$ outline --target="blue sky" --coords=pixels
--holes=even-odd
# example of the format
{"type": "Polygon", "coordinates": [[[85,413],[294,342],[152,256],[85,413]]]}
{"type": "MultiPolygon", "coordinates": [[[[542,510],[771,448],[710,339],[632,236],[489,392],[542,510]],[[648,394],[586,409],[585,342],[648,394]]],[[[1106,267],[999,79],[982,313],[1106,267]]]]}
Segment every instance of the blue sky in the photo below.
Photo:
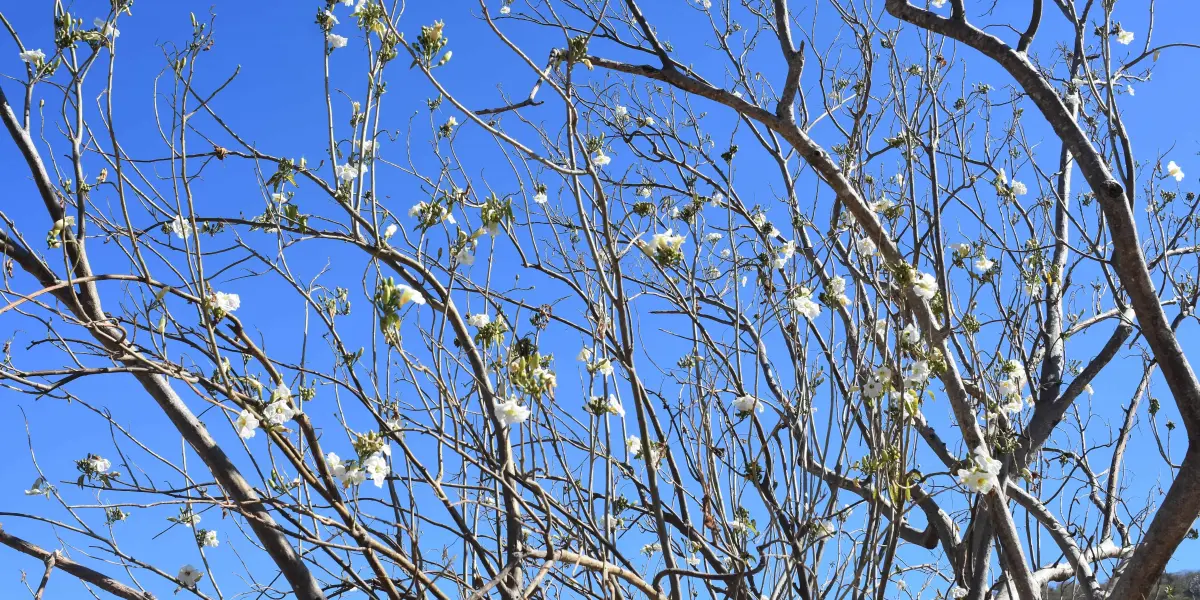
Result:
{"type": "MultiPolygon", "coordinates": [[[[244,137],[271,153],[322,160],[326,136],[321,34],[313,23],[317,3],[284,1],[238,2],[173,2],[140,0],[120,23],[119,58],[115,76],[117,122],[127,150],[139,157],[157,156],[163,150],[153,118],[155,79],[164,70],[163,46],[184,41],[190,30],[188,12],[216,14],[217,43],[205,56],[197,88],[214,89],[237,71],[237,79],[215,102],[218,112],[244,137]]],[[[0,456],[0,511],[39,512],[46,501],[20,494],[34,478],[23,421],[27,418],[39,465],[60,480],[72,479],[73,461],[93,451],[112,457],[111,433],[98,416],[80,407],[0,389],[0,456]]],[[[523,99],[533,78],[479,19],[479,4],[456,0],[448,2],[410,2],[401,27],[412,39],[421,25],[443,18],[455,59],[437,74],[458,99],[475,109],[500,104],[499,91],[523,99]]],[[[1123,99],[1126,121],[1141,161],[1164,153],[1199,175],[1197,113],[1189,108],[1197,89],[1190,67],[1196,51],[1164,52],[1151,82],[1136,85],[1136,96],[1123,99]]],[[[424,102],[435,94],[418,72],[392,67],[384,118],[397,161],[411,126],[414,167],[430,170],[435,163],[427,150],[430,121],[424,102]]],[[[196,459],[181,449],[177,436],[143,393],[117,377],[83,382],[71,389],[129,426],[152,447],[196,459]]],[[[704,16],[680,0],[645,2],[647,15],[690,63],[716,83],[722,80],[723,65],[692,28],[702,25],[704,16]]],[[[197,194],[215,210],[259,213],[263,199],[248,165],[232,162],[214,165],[196,185],[197,194]]],[[[11,141],[0,141],[0,176],[7,185],[0,208],[36,240],[49,225],[11,141]]],[[[188,532],[176,526],[153,540],[169,523],[148,518],[124,524],[123,547],[134,554],[151,552],[165,571],[196,560],[188,532]]],[[[248,301],[238,314],[260,332],[270,348],[289,354],[299,346],[304,307],[297,301],[248,301]]],[[[308,276],[333,266],[323,283],[350,287],[363,311],[368,304],[358,282],[368,267],[362,256],[329,246],[299,246],[289,260],[308,276]]],[[[363,97],[361,43],[345,16],[338,32],[352,37],[349,48],[334,53],[335,119],[340,125],[349,117],[349,98],[363,97]]],[[[1097,413],[1110,421],[1128,401],[1141,361],[1128,351],[1095,384],[1097,413]]],[[[1186,0],[1159,0],[1154,31],[1156,42],[1194,41],[1200,6],[1186,0]]],[[[28,47],[52,48],[51,2],[38,0],[2,9],[28,47]]],[[[1147,493],[1164,472],[1145,428],[1128,459],[1133,496],[1147,493]]],[[[488,163],[499,156],[494,143],[475,129],[470,168],[496,186],[515,186],[506,164],[488,163]]],[[[385,176],[388,203],[401,214],[426,192],[415,178],[392,172],[385,176]]],[[[0,548],[0,595],[22,593],[16,570],[40,573],[37,563],[0,548]]],[[[770,201],[773,172],[748,160],[739,166],[744,196],[770,201]]],[[[0,314],[0,335],[13,335],[15,354],[27,359],[54,354],[22,349],[41,332],[30,330],[31,322],[0,314]]],[[[529,27],[511,23],[504,25],[535,61],[563,42],[529,27]]],[[[222,289],[241,293],[245,302],[267,294],[273,284],[236,269],[223,278],[222,289]]],[[[954,52],[968,66],[968,81],[1007,86],[1009,79],[971,50],[954,52]]],[[[0,516],[6,528],[48,547],[56,546],[51,529],[0,516]]],[[[1124,27],[1143,35],[1148,19],[1142,4],[1127,0],[1116,8],[1124,27]]],[[[14,46],[6,37],[0,45],[0,73],[24,77],[14,46]]],[[[1027,16],[1025,2],[1003,2],[989,21],[1023,23],[1027,16]]],[[[1035,51],[1048,53],[1063,20],[1050,9],[1035,51]]],[[[69,6],[84,22],[107,12],[107,0],[80,0],[69,6]]],[[[1196,542],[1184,542],[1172,566],[1177,569],[1200,567],[1196,542]]],[[[217,569],[235,570],[239,560],[229,543],[208,554],[217,569]]],[[[1042,160],[1057,153],[1058,144],[1035,117],[1026,121],[1030,131],[1041,133],[1042,160]]],[[[572,333],[547,342],[560,355],[571,358],[580,341],[572,333]]],[[[547,106],[525,111],[529,118],[556,122],[560,108],[547,106]]],[[[718,114],[708,124],[718,140],[727,135],[733,123],[718,114]]],[[[1155,384],[1164,406],[1160,421],[1176,413],[1160,380],[1155,384]]],[[[102,266],[120,258],[112,250],[93,243],[102,266]]],[[[1071,348],[1084,360],[1097,346],[1087,338],[1071,348]]],[[[233,528],[217,514],[206,514],[202,526],[233,528]]],[[[50,589],[66,595],[74,584],[60,574],[50,589]]],[[[19,85],[1,80],[10,98],[19,97],[19,85]]],[[[74,501],[85,502],[85,493],[62,486],[74,501]]],[[[1184,347],[1195,357],[1200,349],[1189,334],[1184,347]]],[[[766,75],[779,70],[779,62],[764,58],[766,75]]],[[[60,158],[65,148],[47,131],[60,158]]],[[[445,109],[433,118],[437,123],[453,112],[445,109]]],[[[232,442],[230,431],[220,430],[217,437],[232,442]]],[[[164,596],[171,589],[147,583],[164,596]]],[[[821,12],[816,22],[828,24],[830,17],[821,12]]],[[[818,37],[817,48],[834,40],[818,37]]],[[[1012,36],[997,26],[992,32],[1012,36]]]]}

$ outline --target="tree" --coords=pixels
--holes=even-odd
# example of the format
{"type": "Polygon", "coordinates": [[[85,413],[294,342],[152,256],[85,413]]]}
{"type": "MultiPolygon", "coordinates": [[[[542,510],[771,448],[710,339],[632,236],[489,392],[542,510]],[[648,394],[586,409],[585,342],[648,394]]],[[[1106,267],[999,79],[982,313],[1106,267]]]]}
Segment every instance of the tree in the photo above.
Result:
{"type": "Polygon", "coordinates": [[[466,45],[444,21],[413,21],[397,3],[327,1],[297,40],[319,50],[321,81],[262,90],[209,66],[226,46],[215,18],[192,15],[186,40],[165,44],[151,99],[158,139],[129,132],[118,68],[126,54],[119,30],[140,27],[128,0],[88,23],[81,6],[53,4],[54,49],[43,50],[3,18],[25,74],[0,86],[0,114],[41,208],[16,198],[0,234],[7,269],[1,315],[13,332],[0,375],[24,411],[60,411],[107,426],[112,439],[69,465],[43,463],[33,451],[53,435],[29,423],[33,509],[3,512],[32,533],[0,532],[0,543],[46,563],[39,598],[56,568],[124,599],[178,591],[205,598],[250,593],[312,599],[361,593],[373,598],[686,597],[772,598],[1042,598],[1053,581],[1089,600],[1149,597],[1200,510],[1200,387],[1180,341],[1196,305],[1197,195],[1184,189],[1183,152],[1138,159],[1123,106],[1165,53],[1198,48],[1123,28],[1114,2],[1031,1],[1028,19],[955,0],[864,2],[551,2],[435,7],[475,26],[466,45]],[[262,93],[280,93],[324,111],[317,136],[288,145],[241,121],[262,93]],[[186,564],[140,548],[161,531],[195,541],[186,564]],[[109,564],[47,551],[47,527],[98,552],[109,564]],[[477,104],[491,83],[534,82],[527,96],[477,104]],[[96,396],[113,389],[138,412],[124,415],[96,396]]]}

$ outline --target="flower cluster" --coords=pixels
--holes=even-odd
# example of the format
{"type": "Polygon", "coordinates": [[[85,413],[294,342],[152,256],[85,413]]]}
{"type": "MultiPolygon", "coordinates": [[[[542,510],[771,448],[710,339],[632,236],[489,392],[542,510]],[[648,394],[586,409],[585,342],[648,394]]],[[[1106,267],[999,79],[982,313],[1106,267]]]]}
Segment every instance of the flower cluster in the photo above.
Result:
{"type": "Polygon", "coordinates": [[[176,578],[184,588],[195,589],[195,588],[204,575],[202,571],[189,564],[181,567],[177,574],[176,578]]]}
{"type": "Polygon", "coordinates": [[[751,415],[756,411],[761,412],[765,409],[758,398],[752,395],[747,394],[736,398],[731,402],[736,415],[743,418],[751,415]]]}
{"type": "Polygon", "coordinates": [[[77,484],[82,487],[85,480],[90,482],[94,480],[98,482],[101,486],[106,488],[111,487],[111,481],[117,479],[121,473],[114,472],[110,472],[111,464],[109,460],[90,453],[87,457],[76,461],[76,468],[81,474],[78,479],[77,484]]]}
{"type": "Polygon", "coordinates": [[[681,248],[685,240],[684,235],[675,235],[672,229],[668,229],[665,233],[654,234],[649,242],[640,242],[643,250],[648,256],[660,265],[665,267],[675,265],[683,259],[683,254],[681,248]]]}
{"type": "Polygon", "coordinates": [[[519,424],[525,422],[531,414],[530,410],[521,404],[519,399],[515,397],[511,397],[503,402],[496,402],[494,412],[497,419],[502,425],[506,427],[519,424]]]}
{"type": "Polygon", "coordinates": [[[422,201],[410,208],[408,215],[417,219],[419,229],[427,229],[444,221],[451,224],[456,224],[456,221],[448,205],[444,205],[441,201],[435,201],[431,203],[422,201]]]}
{"type": "Polygon", "coordinates": [[[794,255],[796,250],[796,246],[795,242],[789,240],[779,247],[775,249],[775,256],[772,262],[772,266],[777,269],[782,269],[794,255]]]}
{"type": "Polygon", "coordinates": [[[509,376],[513,385],[531,397],[547,394],[557,386],[557,378],[550,366],[551,357],[541,355],[535,351],[527,355],[518,355],[509,362],[509,376]]]}
{"type": "Polygon", "coordinates": [[[326,460],[330,473],[345,489],[362,484],[370,477],[377,488],[381,488],[390,470],[385,457],[388,448],[384,446],[382,450],[370,454],[365,460],[357,461],[344,461],[335,453],[331,452],[326,455],[326,460]]]}
{"type": "Polygon", "coordinates": [[[396,283],[393,278],[389,277],[378,283],[374,300],[375,306],[380,315],[380,330],[392,345],[399,344],[400,309],[409,303],[420,305],[426,304],[426,299],[420,292],[407,285],[396,283]]]}
{"type": "Polygon", "coordinates": [[[967,464],[966,468],[958,470],[959,482],[973,492],[986,495],[999,486],[999,475],[1001,467],[1001,462],[990,457],[984,447],[977,447],[973,454],[972,460],[967,464]]]}
{"type": "MultiPolygon", "coordinates": [[[[645,459],[644,452],[643,443],[640,437],[636,436],[629,436],[626,440],[626,448],[629,454],[635,459],[645,459]]],[[[659,442],[649,442],[651,455],[649,461],[652,465],[655,464],[662,458],[664,450],[664,445],[659,442]]]]}
{"type": "Polygon", "coordinates": [[[1020,412],[1024,406],[1024,402],[1022,398],[1022,389],[1025,383],[1025,376],[1019,361],[1011,360],[1005,362],[1002,368],[1003,378],[998,385],[1000,400],[999,411],[1008,414],[1014,414],[1020,412]]]}
{"type": "Polygon", "coordinates": [[[626,413],[622,405],[615,395],[610,394],[606,397],[602,396],[591,396],[588,404],[584,407],[586,411],[597,416],[612,415],[616,415],[620,417],[624,417],[626,413]]]}
{"type": "Polygon", "coordinates": [[[208,299],[208,306],[214,315],[214,319],[219,320],[228,314],[232,313],[240,308],[240,297],[238,294],[219,292],[212,292],[208,299]]]}

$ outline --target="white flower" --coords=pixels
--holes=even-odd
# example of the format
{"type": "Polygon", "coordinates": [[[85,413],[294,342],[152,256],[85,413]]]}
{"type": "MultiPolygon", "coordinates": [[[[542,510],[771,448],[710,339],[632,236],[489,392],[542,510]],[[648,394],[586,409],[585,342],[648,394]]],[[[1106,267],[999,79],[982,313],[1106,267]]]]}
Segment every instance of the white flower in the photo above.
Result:
{"type": "Polygon", "coordinates": [[[473,249],[475,248],[475,244],[470,243],[466,244],[453,254],[453,258],[460,264],[469,266],[474,264],[475,260],[475,256],[473,253],[473,249]]]}
{"type": "Polygon", "coordinates": [[[174,235],[180,239],[187,239],[192,233],[190,221],[177,214],[170,224],[170,230],[174,235]]]}
{"type": "Polygon", "coordinates": [[[636,191],[636,195],[643,198],[648,198],[652,196],[653,191],[650,186],[640,186],[636,191]]]}
{"type": "Polygon", "coordinates": [[[1133,86],[1131,85],[1127,85],[1126,91],[1128,95],[1133,96],[1135,96],[1135,90],[1133,86]]]}
{"type": "Polygon", "coordinates": [[[1024,288],[1026,292],[1032,296],[1039,296],[1042,290],[1042,286],[1041,281],[1029,281],[1025,282],[1024,288]]]}
{"type": "Polygon", "coordinates": [[[116,28],[109,25],[105,19],[98,17],[96,17],[93,22],[94,26],[99,30],[103,36],[115,38],[119,37],[120,33],[116,28]]]}
{"type": "Polygon", "coordinates": [[[828,285],[826,287],[826,291],[828,295],[838,301],[843,306],[850,304],[851,300],[845,293],[846,287],[846,283],[844,277],[840,276],[835,276],[830,278],[828,285]]]}
{"type": "Polygon", "coordinates": [[[341,478],[341,482],[345,488],[362,484],[366,479],[366,473],[356,465],[345,470],[341,478]]]}
{"type": "Polygon", "coordinates": [[[577,355],[577,359],[582,362],[590,362],[593,355],[592,350],[584,346],[577,355]]]}
{"type": "Polygon", "coordinates": [[[617,121],[622,121],[628,117],[628,110],[625,106],[619,105],[614,108],[614,116],[617,121]]]}
{"type": "Polygon", "coordinates": [[[935,8],[941,8],[945,5],[946,1],[947,0],[931,0],[931,6],[935,8]]]}
{"type": "Polygon", "coordinates": [[[870,238],[861,238],[856,241],[855,247],[858,253],[863,256],[874,256],[877,251],[877,245],[870,238]]]}
{"type": "Polygon", "coordinates": [[[971,255],[973,251],[972,246],[968,243],[960,243],[958,244],[952,244],[950,247],[956,256],[964,258],[971,255]]]}
{"type": "Polygon", "coordinates": [[[836,535],[836,529],[833,523],[828,520],[818,520],[813,523],[812,528],[812,534],[818,541],[836,535]]]}
{"type": "Polygon", "coordinates": [[[732,403],[736,413],[739,415],[748,415],[756,410],[761,413],[764,409],[758,398],[752,395],[744,395],[734,399],[732,403]]]}
{"type": "Polygon", "coordinates": [[[909,323],[901,332],[901,340],[908,344],[914,345],[920,342],[921,338],[920,330],[913,323],[909,323]]]}
{"type": "Polygon", "coordinates": [[[219,543],[218,532],[215,530],[203,530],[201,537],[201,544],[205,547],[218,547],[219,543]]]}
{"type": "Polygon", "coordinates": [[[715,244],[723,239],[723,234],[718,232],[712,232],[705,235],[705,241],[712,244],[715,244]]]}
{"type": "Polygon", "coordinates": [[[1177,182],[1182,181],[1185,175],[1180,166],[1173,161],[1169,161],[1167,168],[1167,172],[1168,176],[1174,177],[1177,182]]]}
{"type": "Polygon", "coordinates": [[[773,266],[777,269],[782,269],[790,259],[795,255],[796,245],[794,241],[789,241],[776,250],[776,256],[773,262],[773,266]]]}
{"type": "Polygon", "coordinates": [[[1019,380],[1007,379],[1000,382],[999,387],[1000,395],[1005,398],[1012,396],[1019,396],[1021,384],[1019,380]]]}
{"type": "Polygon", "coordinates": [[[1001,467],[1000,461],[988,457],[982,447],[977,447],[974,453],[970,469],[960,469],[958,473],[959,481],[969,489],[974,492],[987,495],[1000,484],[998,478],[1001,467]]]}
{"type": "Polygon", "coordinates": [[[640,437],[636,436],[629,436],[626,440],[626,446],[627,452],[635,457],[639,456],[642,451],[642,445],[640,437]]]}
{"type": "Polygon", "coordinates": [[[649,126],[654,126],[655,124],[655,119],[651,116],[645,116],[644,118],[643,116],[643,121],[644,125],[649,126]]]}
{"type": "Polygon", "coordinates": [[[510,13],[512,9],[507,5],[505,5],[501,7],[499,11],[501,15],[506,15],[510,13]]]}
{"type": "Polygon", "coordinates": [[[287,400],[291,398],[292,394],[290,388],[287,384],[280,382],[272,391],[271,397],[270,399],[272,402],[282,400],[287,400]]]}
{"type": "Polygon", "coordinates": [[[877,319],[874,325],[874,331],[877,336],[882,338],[886,338],[887,333],[888,321],[882,318],[881,319],[877,319]]]}
{"type": "Polygon", "coordinates": [[[399,306],[402,306],[410,302],[420,305],[426,305],[426,298],[420,292],[409,286],[401,284],[396,286],[396,289],[400,292],[399,301],[399,306]]]}
{"type": "Polygon", "coordinates": [[[324,16],[334,25],[340,24],[340,22],[333,13],[332,11],[327,9],[323,11],[324,16]]]}
{"type": "Polygon", "coordinates": [[[394,223],[390,223],[385,229],[384,234],[384,239],[389,238],[393,236],[397,232],[398,228],[398,224],[394,223]]]}
{"type": "Polygon", "coordinates": [[[543,367],[537,367],[532,371],[531,376],[534,380],[542,384],[547,388],[552,388],[557,386],[557,381],[556,374],[549,370],[543,367]]]}
{"type": "Polygon", "coordinates": [[[250,410],[242,410],[235,422],[235,426],[238,434],[241,438],[246,439],[254,437],[257,429],[260,425],[260,420],[250,410]]]}
{"type": "Polygon", "coordinates": [[[1134,39],[1135,35],[1132,31],[1121,30],[1117,35],[1117,40],[1120,44],[1125,45],[1129,45],[1134,39]]]}
{"type": "Polygon", "coordinates": [[[905,177],[903,173],[897,173],[892,177],[892,181],[898,186],[903,186],[905,181],[905,177]]]}
{"type": "Polygon", "coordinates": [[[330,33],[328,36],[329,44],[332,49],[336,49],[345,47],[348,43],[348,38],[340,35],[330,33]]]}
{"type": "Polygon", "coordinates": [[[933,275],[926,273],[920,273],[914,278],[913,287],[914,293],[919,297],[925,300],[931,300],[938,292],[937,282],[933,275]]]}
{"type": "Polygon", "coordinates": [[[883,394],[884,390],[884,382],[873,376],[863,385],[863,393],[871,398],[877,398],[883,394]]]}
{"type": "Polygon", "coordinates": [[[1013,415],[1020,412],[1024,407],[1024,402],[1020,395],[1008,396],[1008,401],[998,407],[1003,414],[1013,415]]]}
{"type": "Polygon", "coordinates": [[[607,398],[599,396],[592,396],[589,405],[589,412],[599,415],[604,414],[612,414],[624,417],[626,413],[622,405],[615,395],[609,394],[607,398]]]}
{"type": "Polygon", "coordinates": [[[24,62],[35,66],[45,62],[45,55],[43,51],[39,49],[32,49],[34,50],[29,50],[19,53],[20,59],[24,62]]]}
{"type": "Polygon", "coordinates": [[[90,460],[91,467],[98,473],[102,473],[107,472],[111,466],[110,460],[97,456],[90,460]]]}
{"type": "Polygon", "coordinates": [[[611,158],[605,154],[604,154],[603,150],[598,150],[595,155],[592,159],[592,164],[597,167],[601,168],[608,165],[611,161],[611,158]]]}
{"type": "Polygon", "coordinates": [[[611,394],[607,397],[607,409],[609,413],[617,415],[623,418],[626,414],[623,406],[615,395],[611,394]]]}
{"type": "Polygon", "coordinates": [[[240,297],[238,294],[219,292],[215,292],[212,299],[214,308],[219,309],[226,313],[231,313],[240,308],[240,297]]]}
{"type": "MultiPolygon", "coordinates": [[[[661,543],[655,542],[656,543],[647,544],[642,548],[641,552],[648,556],[656,553],[661,551],[661,543]]],[[[701,0],[704,2],[709,2],[709,0],[701,0]]]]}
{"type": "Polygon", "coordinates": [[[698,4],[702,9],[706,11],[710,9],[712,4],[710,0],[698,0],[698,4]]]}
{"type": "Polygon", "coordinates": [[[687,557],[686,561],[689,567],[695,568],[699,566],[701,562],[699,558],[693,555],[687,557]]]}
{"type": "Polygon", "coordinates": [[[1092,395],[1094,394],[1094,390],[1090,383],[1085,386],[1084,390],[1087,394],[1092,395]]]}
{"type": "Polygon", "coordinates": [[[591,370],[605,376],[611,376],[615,371],[610,359],[605,358],[592,365],[590,369],[591,370]]]}
{"type": "Polygon", "coordinates": [[[330,451],[326,456],[326,462],[333,477],[340,479],[346,472],[347,467],[336,453],[330,451]]]}
{"type": "Polygon", "coordinates": [[[686,238],[682,235],[673,235],[673,229],[668,229],[666,232],[654,234],[649,242],[645,246],[645,250],[650,256],[655,257],[664,251],[671,254],[679,252],[686,238]]]}
{"type": "Polygon", "coordinates": [[[806,288],[801,288],[800,293],[791,299],[792,308],[808,319],[812,320],[818,317],[821,311],[821,306],[812,300],[811,295],[811,291],[806,288]]]}
{"type": "Polygon", "coordinates": [[[264,411],[264,415],[269,423],[280,425],[294,418],[300,411],[293,407],[289,399],[279,399],[268,404],[264,411]]]}
{"type": "Polygon", "coordinates": [[[547,203],[548,199],[546,193],[542,192],[539,192],[534,195],[533,199],[535,203],[539,204],[543,204],[547,203]]]}
{"type": "Polygon", "coordinates": [[[495,414],[502,425],[507,426],[521,423],[527,420],[532,412],[529,409],[519,404],[517,398],[511,398],[504,402],[498,402],[495,407],[495,414]]]}
{"type": "Polygon", "coordinates": [[[365,475],[370,476],[377,488],[381,488],[390,470],[385,459],[381,453],[376,453],[363,462],[363,468],[365,475]]]}
{"type": "Polygon", "coordinates": [[[1011,187],[1014,194],[1018,196],[1027,194],[1028,190],[1027,186],[1023,182],[1014,180],[1011,187]]]}
{"type": "Polygon", "coordinates": [[[955,585],[949,592],[949,597],[955,600],[958,600],[967,596],[968,592],[965,588],[955,585]]]}
{"type": "Polygon", "coordinates": [[[931,370],[928,362],[924,360],[918,360],[913,363],[909,376],[905,379],[908,385],[917,386],[923,385],[927,381],[931,374],[931,370]]]}
{"type": "Polygon", "coordinates": [[[488,325],[491,321],[489,315],[485,313],[478,313],[468,316],[467,320],[468,324],[475,327],[483,327],[488,325]]]}
{"type": "Polygon", "coordinates": [[[994,261],[984,256],[977,259],[974,264],[975,268],[980,271],[985,273],[991,270],[994,265],[994,261]]]}
{"type": "Polygon", "coordinates": [[[189,508],[181,509],[180,516],[173,519],[169,518],[169,520],[177,521],[178,523],[190,528],[198,524],[202,519],[201,515],[194,512],[189,508]]]}
{"type": "Polygon", "coordinates": [[[710,205],[714,208],[720,208],[725,198],[723,193],[719,191],[715,191],[710,198],[710,205]]]}
{"type": "Polygon", "coordinates": [[[348,164],[338,165],[335,168],[335,173],[338,178],[343,181],[351,181],[359,177],[360,173],[357,166],[347,163],[348,164]]]}
{"type": "Polygon", "coordinates": [[[1004,363],[1004,371],[1010,373],[1008,378],[1023,382],[1025,379],[1025,374],[1021,362],[1015,359],[1010,359],[1004,363]]]}
{"type": "Polygon", "coordinates": [[[203,573],[195,567],[189,564],[181,567],[177,574],[177,578],[184,587],[189,588],[194,588],[203,577],[203,573]]]}

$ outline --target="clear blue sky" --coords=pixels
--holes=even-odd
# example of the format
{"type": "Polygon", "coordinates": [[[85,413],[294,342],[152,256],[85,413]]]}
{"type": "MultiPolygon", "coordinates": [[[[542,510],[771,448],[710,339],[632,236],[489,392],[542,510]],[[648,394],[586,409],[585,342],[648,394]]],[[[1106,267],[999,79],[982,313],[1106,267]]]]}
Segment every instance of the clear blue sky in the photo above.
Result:
{"type": "MultiPolygon", "coordinates": [[[[138,0],[130,17],[122,17],[116,84],[118,121],[127,150],[140,157],[161,156],[162,149],[151,113],[154,78],[165,67],[160,45],[184,41],[190,30],[188,11],[216,13],[217,45],[207,53],[198,89],[213,89],[240,68],[238,77],[216,103],[217,109],[241,134],[273,153],[322,159],[326,135],[321,66],[322,38],[313,21],[318,3],[286,1],[197,2],[138,0]]],[[[59,480],[73,479],[73,461],[93,451],[118,461],[102,419],[82,408],[0,390],[0,511],[44,512],[47,501],[21,495],[36,475],[30,463],[23,419],[27,418],[40,465],[59,480]]],[[[443,18],[455,59],[437,74],[468,107],[498,105],[497,86],[516,99],[525,96],[532,79],[480,20],[476,2],[410,2],[401,27],[412,40],[421,25],[443,18]]],[[[1184,50],[1164,53],[1153,81],[1136,86],[1136,97],[1124,99],[1126,121],[1142,161],[1164,152],[1200,177],[1197,112],[1192,107],[1198,88],[1192,68],[1200,53],[1184,50]]],[[[96,406],[107,409],[153,447],[180,456],[178,437],[146,396],[124,379],[86,381],[71,389],[96,406]]],[[[229,276],[225,288],[243,294],[241,316],[277,348],[294,349],[300,337],[296,324],[304,316],[300,304],[254,301],[264,282],[229,276]]],[[[36,240],[49,224],[11,141],[0,139],[0,180],[6,183],[0,208],[36,240]]],[[[119,539],[129,553],[153,555],[158,566],[172,573],[184,562],[197,563],[188,532],[177,527],[150,539],[169,525],[165,520],[138,516],[119,539]]],[[[724,69],[715,53],[701,50],[704,41],[686,33],[700,18],[680,0],[644,2],[648,16],[701,73],[718,82],[724,69]]],[[[393,67],[386,107],[386,126],[398,135],[391,157],[399,158],[408,127],[428,128],[425,100],[434,94],[419,73],[393,67]]],[[[248,216],[261,212],[261,195],[245,166],[221,164],[196,185],[199,193],[216,211],[243,210],[248,216]]],[[[360,256],[342,255],[329,247],[301,248],[294,259],[308,273],[333,264],[328,286],[339,282],[357,292],[356,304],[364,313],[368,302],[357,285],[366,266],[360,256]]],[[[1105,419],[1115,419],[1137,380],[1140,361],[1128,352],[1096,382],[1095,410],[1105,419]]],[[[1,8],[28,47],[52,48],[51,1],[35,0],[1,8]]],[[[1156,40],[1196,42],[1200,7],[1192,0],[1159,0],[1156,40]]],[[[350,46],[333,54],[334,83],[351,97],[361,97],[362,44],[342,7],[340,33],[351,37],[350,46]]],[[[1164,471],[1144,425],[1129,458],[1130,498],[1145,496],[1164,471]]],[[[36,577],[42,566],[0,547],[0,596],[21,597],[18,568],[36,577]]],[[[28,330],[32,322],[0,314],[0,336],[13,337],[15,355],[33,365],[33,356],[53,356],[23,349],[42,332],[28,330]]],[[[399,213],[422,197],[420,186],[410,178],[390,173],[389,199],[399,213]]],[[[971,80],[1006,86],[1010,80],[968,49],[956,53],[967,65],[971,80]]],[[[507,25],[530,55],[539,59],[560,41],[540,38],[537,31],[513,23],[507,25]]],[[[51,529],[0,516],[5,527],[47,547],[58,547],[51,529]]],[[[1125,0],[1117,6],[1124,27],[1142,34],[1148,21],[1141,2],[1125,0]]],[[[0,42],[0,73],[24,77],[13,43],[5,37],[0,42]]],[[[87,22],[108,11],[108,0],[79,0],[70,9],[87,22]]],[[[238,570],[238,558],[224,538],[222,546],[208,554],[216,569],[238,570]]],[[[994,20],[1024,23],[1026,2],[1003,0],[994,20]]],[[[1198,542],[1183,543],[1172,568],[1200,568],[1198,542]]],[[[1037,51],[1046,54],[1062,19],[1049,7],[1037,51]]],[[[1035,117],[1026,120],[1032,130],[1042,132],[1043,160],[1058,153],[1058,145],[1035,117]]],[[[51,587],[50,598],[73,597],[80,591],[60,573],[51,587]]],[[[567,336],[551,343],[562,357],[573,357],[579,339],[567,336]]],[[[506,164],[490,169],[482,159],[474,164],[479,174],[505,181],[506,164]]],[[[423,141],[414,142],[413,161],[426,169],[432,164],[423,141]]],[[[1159,422],[1176,414],[1161,382],[1155,388],[1164,405],[1159,422]]],[[[557,120],[557,107],[528,110],[530,118],[557,120]]],[[[233,526],[215,514],[206,514],[202,525],[231,530],[233,526]]],[[[744,195],[771,198],[770,188],[749,183],[744,195]]],[[[339,124],[348,117],[348,101],[335,91],[339,124]]],[[[1184,345],[1192,357],[1200,356],[1192,324],[1184,345]]],[[[1086,341],[1071,347],[1085,360],[1096,346],[1086,341]]],[[[741,165],[743,183],[756,180],[754,163],[741,165]]],[[[168,598],[171,589],[144,577],[149,588],[168,598]]],[[[10,98],[19,97],[19,85],[0,79],[10,98]]],[[[73,501],[86,502],[86,494],[63,484],[73,501]]],[[[65,150],[53,131],[47,133],[60,157],[65,150]]],[[[495,156],[480,135],[480,157],[495,156]]],[[[717,118],[711,125],[718,130],[730,124],[717,118]]],[[[232,441],[222,425],[218,437],[232,441]]],[[[763,167],[763,180],[775,177],[763,167]]]]}

